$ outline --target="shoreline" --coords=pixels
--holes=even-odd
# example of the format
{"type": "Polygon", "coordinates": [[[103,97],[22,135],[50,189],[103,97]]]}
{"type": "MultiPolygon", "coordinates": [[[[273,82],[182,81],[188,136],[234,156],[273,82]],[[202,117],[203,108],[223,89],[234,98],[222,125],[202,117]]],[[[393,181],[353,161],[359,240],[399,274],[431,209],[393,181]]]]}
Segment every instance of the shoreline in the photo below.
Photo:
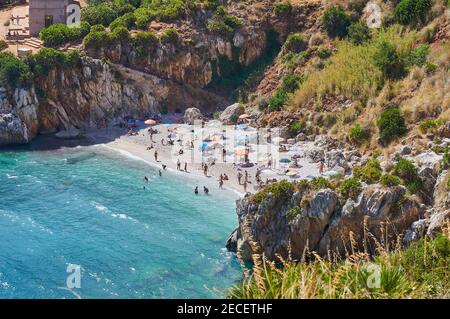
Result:
{"type": "MultiPolygon", "coordinates": [[[[206,177],[203,171],[202,164],[193,160],[201,151],[186,145],[189,141],[183,138],[189,137],[190,141],[201,142],[196,135],[193,139],[194,134],[186,132],[194,127],[183,124],[170,125],[166,124],[159,124],[152,127],[158,131],[151,140],[148,131],[149,127],[140,127],[136,129],[137,135],[131,136],[123,129],[116,128],[96,129],[91,129],[86,132],[86,138],[90,139],[93,145],[102,145],[107,148],[145,163],[164,172],[162,165],[166,165],[166,170],[196,179],[208,181],[208,185],[213,185],[213,191],[221,190],[219,186],[219,178],[221,174],[225,174],[230,178],[224,181],[222,189],[233,191],[242,199],[247,193],[255,193],[260,189],[256,180],[257,169],[261,169],[261,178],[264,182],[269,179],[283,180],[281,179],[291,180],[288,176],[278,174],[286,168],[275,169],[266,167],[266,162],[261,160],[255,160],[252,167],[237,167],[235,161],[218,162],[213,165],[208,165],[208,173],[206,177]],[[168,135],[174,134],[174,128],[177,135],[181,134],[181,138],[172,145],[167,145],[168,135]],[[237,178],[239,172],[248,174],[247,190],[245,191],[242,178],[240,183],[237,178]],[[185,135],[175,130],[179,128],[185,130],[185,135]],[[180,169],[177,169],[176,159],[180,160],[180,169]],[[174,151],[179,149],[184,151],[181,155],[174,151]],[[158,151],[158,161],[155,160],[155,151],[158,151]],[[186,162],[187,172],[183,169],[186,162]],[[166,140],[166,144],[162,144],[162,139],[166,140]],[[148,149],[151,145],[152,149],[148,149]]],[[[301,178],[307,178],[320,176],[317,165],[309,163],[306,159],[302,158],[297,160],[301,165],[301,178]]],[[[199,182],[199,192],[203,192],[202,186],[199,182]]],[[[217,153],[208,158],[218,158],[217,153]]],[[[293,154],[286,153],[283,157],[288,157],[293,154]]]]}
{"type": "MultiPolygon", "coordinates": [[[[130,158],[141,161],[165,173],[161,165],[167,165],[166,170],[189,178],[208,182],[209,185],[215,185],[213,191],[220,191],[219,184],[219,176],[224,173],[229,176],[229,180],[224,182],[223,190],[233,192],[241,198],[245,197],[244,187],[237,182],[237,171],[233,168],[231,163],[218,163],[208,169],[208,176],[203,175],[200,163],[188,163],[188,173],[182,170],[178,170],[170,155],[171,146],[163,146],[158,142],[153,143],[155,148],[158,152],[158,163],[154,158],[154,150],[146,151],[146,142],[142,140],[142,134],[146,134],[147,128],[140,128],[139,132],[141,140],[137,140],[137,137],[129,136],[123,130],[123,134],[110,141],[105,142],[103,137],[109,135],[108,129],[98,129],[90,130],[85,136],[93,141],[93,145],[100,146],[119,153],[130,158]]],[[[159,133],[154,135],[154,140],[157,141],[163,136],[167,135],[168,132],[163,123],[154,127],[159,130],[159,133]]],[[[256,171],[256,167],[246,169],[253,178],[256,171]]],[[[203,192],[202,185],[199,184],[199,192],[203,192]]],[[[248,191],[254,191],[250,183],[248,191]]]]}

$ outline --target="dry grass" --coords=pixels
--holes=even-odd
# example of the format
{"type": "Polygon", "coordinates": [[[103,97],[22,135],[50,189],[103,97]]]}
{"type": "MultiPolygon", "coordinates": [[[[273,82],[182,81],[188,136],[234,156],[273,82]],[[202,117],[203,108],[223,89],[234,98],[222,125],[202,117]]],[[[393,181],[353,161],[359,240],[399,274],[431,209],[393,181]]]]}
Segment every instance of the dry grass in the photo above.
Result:
{"type": "MultiPolygon", "coordinates": [[[[402,251],[400,243],[391,249],[377,241],[378,255],[372,258],[367,252],[357,252],[352,247],[346,259],[335,262],[331,261],[331,252],[328,258],[323,258],[312,252],[304,252],[311,261],[294,262],[278,256],[279,264],[269,261],[260,254],[255,254],[254,259],[253,275],[248,272],[242,283],[235,286],[228,292],[228,297],[243,299],[270,299],[351,298],[448,298],[450,289],[450,233],[447,228],[444,232],[433,240],[425,238],[402,251]]],[[[255,242],[250,245],[259,250],[255,242]]],[[[367,239],[371,236],[367,231],[367,239]]]]}
{"type": "Polygon", "coordinates": [[[352,44],[347,41],[339,41],[336,46],[338,52],[332,56],[328,64],[323,70],[309,73],[307,80],[295,94],[291,101],[290,106],[293,109],[301,108],[313,103],[320,106],[323,102],[323,98],[327,96],[337,96],[356,101],[360,101],[364,103],[377,96],[383,80],[382,73],[375,65],[372,58],[380,41],[387,41],[396,45],[397,49],[400,54],[408,54],[417,42],[417,32],[409,31],[403,27],[396,25],[384,31],[379,31],[374,34],[374,40],[364,45],[358,46],[352,44]]]}

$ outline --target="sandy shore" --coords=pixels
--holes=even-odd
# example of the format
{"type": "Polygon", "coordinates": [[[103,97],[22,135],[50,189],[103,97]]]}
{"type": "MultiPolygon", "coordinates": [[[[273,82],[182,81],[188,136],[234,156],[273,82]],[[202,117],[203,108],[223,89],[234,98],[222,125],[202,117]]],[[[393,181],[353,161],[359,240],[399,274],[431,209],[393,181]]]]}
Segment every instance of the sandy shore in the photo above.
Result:
{"type": "MultiPolygon", "coordinates": [[[[208,179],[209,185],[216,185],[214,191],[219,189],[219,175],[224,174],[228,175],[229,180],[224,181],[223,188],[232,190],[243,196],[245,192],[242,176],[241,183],[237,182],[239,170],[243,176],[247,170],[249,180],[246,191],[252,193],[256,192],[259,188],[255,179],[257,168],[261,169],[261,178],[264,182],[268,179],[292,179],[282,173],[286,168],[281,167],[267,169],[267,158],[257,162],[252,168],[241,168],[237,165],[234,157],[226,158],[226,162],[222,162],[222,154],[215,153],[208,158],[203,158],[197,144],[202,142],[192,132],[193,127],[185,125],[168,125],[162,124],[152,127],[159,132],[153,135],[152,140],[147,127],[141,127],[137,129],[138,135],[131,136],[123,129],[115,128],[92,130],[86,135],[97,144],[101,144],[111,149],[134,156],[152,165],[164,173],[163,165],[166,165],[166,169],[191,176],[199,181],[199,191],[203,193],[202,179],[208,179]],[[174,139],[174,145],[168,145],[168,135],[177,133],[174,139]],[[202,166],[202,161],[209,163],[207,176],[205,175],[202,166]],[[211,165],[211,158],[216,158],[215,164],[211,165]],[[180,169],[176,168],[178,159],[180,163],[180,169]],[[191,141],[195,141],[195,147],[192,148],[191,141]],[[159,154],[155,160],[155,150],[159,154]],[[183,170],[187,164],[187,172],[183,170]],[[181,149],[184,154],[179,154],[181,149]],[[164,145],[161,143],[164,138],[164,145]],[[183,134],[179,134],[182,129],[183,134]]],[[[301,165],[298,178],[310,178],[320,176],[317,165],[300,158],[298,161],[301,165]]],[[[287,154],[283,156],[288,157],[293,154],[287,154]]],[[[274,158],[273,162],[278,162],[274,158]]]]}

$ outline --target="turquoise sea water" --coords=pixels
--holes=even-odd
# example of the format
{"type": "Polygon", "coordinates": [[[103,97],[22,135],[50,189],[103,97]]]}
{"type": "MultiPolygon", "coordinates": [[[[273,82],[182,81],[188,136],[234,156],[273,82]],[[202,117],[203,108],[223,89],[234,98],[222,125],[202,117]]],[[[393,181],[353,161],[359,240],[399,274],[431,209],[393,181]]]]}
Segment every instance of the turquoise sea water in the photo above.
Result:
{"type": "Polygon", "coordinates": [[[131,298],[184,298],[219,297],[221,292],[241,278],[240,268],[234,256],[224,250],[226,238],[236,225],[235,202],[236,194],[211,187],[211,195],[193,195],[193,188],[198,184],[201,189],[205,181],[188,178],[166,171],[163,177],[159,177],[156,169],[146,164],[102,148],[89,146],[73,148],[59,148],[52,150],[0,150],[0,298],[131,298]],[[68,264],[81,265],[81,287],[69,291],[66,286],[68,264]],[[144,174],[151,179],[147,185],[143,180],[144,174]]]}

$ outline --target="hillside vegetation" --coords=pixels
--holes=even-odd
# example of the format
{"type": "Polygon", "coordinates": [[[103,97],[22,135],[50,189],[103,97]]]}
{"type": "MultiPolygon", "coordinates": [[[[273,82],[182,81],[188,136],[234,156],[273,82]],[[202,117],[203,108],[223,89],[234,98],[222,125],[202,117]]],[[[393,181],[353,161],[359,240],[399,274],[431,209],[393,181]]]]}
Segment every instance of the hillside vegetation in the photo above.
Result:
{"type": "Polygon", "coordinates": [[[231,289],[228,293],[228,298],[249,299],[273,299],[348,298],[352,299],[381,298],[449,298],[450,284],[450,234],[447,232],[439,235],[434,239],[422,239],[412,244],[405,250],[398,247],[392,250],[387,250],[380,244],[378,248],[379,254],[372,259],[367,253],[355,253],[349,252],[345,260],[334,262],[321,258],[313,252],[308,252],[304,254],[309,261],[294,262],[280,259],[278,264],[264,260],[260,255],[253,256],[255,266],[252,273],[247,273],[245,280],[231,289]]]}

